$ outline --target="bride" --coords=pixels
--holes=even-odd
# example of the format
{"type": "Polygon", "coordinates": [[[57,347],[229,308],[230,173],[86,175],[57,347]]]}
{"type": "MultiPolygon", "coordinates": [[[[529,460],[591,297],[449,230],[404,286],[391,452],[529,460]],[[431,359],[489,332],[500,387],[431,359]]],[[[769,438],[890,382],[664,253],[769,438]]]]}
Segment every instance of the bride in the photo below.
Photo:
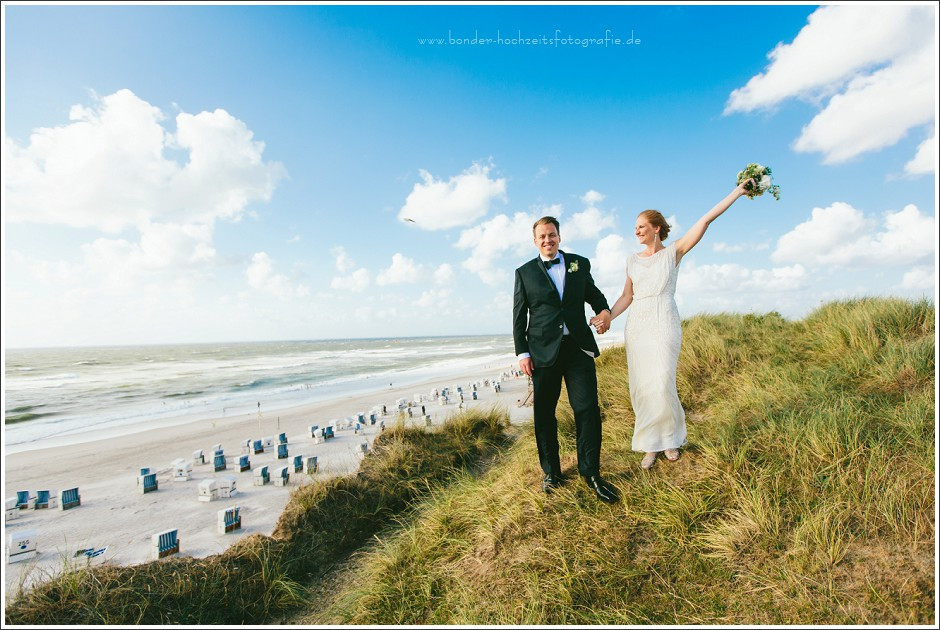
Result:
{"type": "MultiPolygon", "coordinates": [[[[679,262],[702,238],[709,224],[727,210],[740,196],[748,194],[749,180],[742,183],[703,216],[680,238],[669,246],[662,245],[669,235],[670,228],[661,213],[655,210],[642,211],[636,220],[635,235],[646,250],[628,257],[626,268],[627,276],[622,294],[611,309],[610,320],[616,318],[630,307],[625,328],[625,342],[631,402],[636,418],[631,449],[646,453],[640,466],[649,470],[661,450],[670,462],[679,459],[678,449],[686,444],[685,413],[679,401],[676,385],[676,372],[681,343],[681,323],[674,298],[679,262]]],[[[590,324],[596,325],[600,322],[595,317],[590,324]]]]}

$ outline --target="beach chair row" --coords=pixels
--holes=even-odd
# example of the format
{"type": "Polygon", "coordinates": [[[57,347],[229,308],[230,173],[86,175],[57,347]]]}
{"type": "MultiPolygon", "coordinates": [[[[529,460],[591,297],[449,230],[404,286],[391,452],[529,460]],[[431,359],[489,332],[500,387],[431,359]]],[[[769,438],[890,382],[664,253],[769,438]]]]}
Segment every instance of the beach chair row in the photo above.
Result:
{"type": "Polygon", "coordinates": [[[21,510],[33,509],[33,510],[58,508],[62,510],[66,510],[77,507],[81,504],[78,487],[60,491],[50,490],[39,490],[33,494],[28,491],[17,491],[16,496],[5,500],[5,522],[17,518],[21,510]]]}
{"type": "MultiPolygon", "coordinates": [[[[315,474],[318,470],[318,456],[295,455],[291,466],[284,466],[276,468],[274,472],[274,485],[286,485],[292,468],[294,473],[315,474]]],[[[199,485],[199,495],[201,501],[203,496],[213,496],[211,492],[203,493],[203,488],[214,488],[220,499],[234,494],[235,482],[235,477],[223,477],[219,479],[210,479],[202,480],[199,485]],[[228,494],[226,483],[231,486],[232,492],[228,494]],[[219,480],[232,480],[224,482],[219,480]]],[[[151,472],[151,468],[141,468],[137,481],[137,487],[140,494],[145,494],[160,490],[156,472],[151,472]]],[[[174,464],[173,481],[186,481],[190,479],[192,468],[188,461],[177,460],[174,464]]],[[[254,485],[258,486],[265,485],[271,481],[269,466],[265,465],[254,468],[254,485]]],[[[247,455],[242,455],[239,461],[239,471],[244,472],[252,469],[247,455]]]]}

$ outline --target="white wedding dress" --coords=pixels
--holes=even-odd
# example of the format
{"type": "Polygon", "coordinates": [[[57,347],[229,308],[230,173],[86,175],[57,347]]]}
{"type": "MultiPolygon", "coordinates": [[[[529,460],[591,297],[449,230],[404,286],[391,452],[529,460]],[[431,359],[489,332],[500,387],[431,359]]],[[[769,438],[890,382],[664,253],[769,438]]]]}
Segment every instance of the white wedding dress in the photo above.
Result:
{"type": "Polygon", "coordinates": [[[686,443],[685,413],[678,398],[676,383],[676,372],[682,337],[681,324],[674,297],[678,272],[675,243],[646,258],[635,253],[627,259],[627,273],[633,284],[633,302],[628,309],[625,330],[625,342],[631,401],[636,418],[632,444],[633,451],[654,452],[678,448],[686,443]]]}

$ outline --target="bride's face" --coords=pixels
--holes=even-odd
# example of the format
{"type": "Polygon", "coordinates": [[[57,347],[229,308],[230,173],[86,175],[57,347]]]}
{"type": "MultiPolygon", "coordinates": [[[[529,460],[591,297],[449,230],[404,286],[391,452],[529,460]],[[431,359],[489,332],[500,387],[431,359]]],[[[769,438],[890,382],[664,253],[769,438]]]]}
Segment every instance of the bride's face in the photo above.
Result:
{"type": "Polygon", "coordinates": [[[648,222],[650,221],[638,216],[635,228],[635,234],[640,244],[647,245],[655,242],[655,237],[658,231],[648,222]]]}

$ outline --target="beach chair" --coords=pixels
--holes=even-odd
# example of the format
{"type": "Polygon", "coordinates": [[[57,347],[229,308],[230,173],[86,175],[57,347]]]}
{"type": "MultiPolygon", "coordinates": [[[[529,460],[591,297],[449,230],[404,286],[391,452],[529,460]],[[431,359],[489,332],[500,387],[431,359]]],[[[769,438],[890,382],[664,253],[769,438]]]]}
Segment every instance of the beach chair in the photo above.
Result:
{"type": "Polygon", "coordinates": [[[16,507],[20,510],[29,509],[33,509],[36,497],[30,496],[29,491],[17,491],[17,498],[16,507]]]}
{"type": "Polygon", "coordinates": [[[425,423],[426,427],[428,427],[432,426],[432,420],[430,415],[426,415],[425,418],[425,423]]]}
{"type": "Polygon", "coordinates": [[[263,444],[265,449],[273,449],[275,444],[275,440],[272,436],[268,436],[263,438],[263,444]]]}
{"type": "Polygon", "coordinates": [[[33,530],[24,530],[22,531],[12,532],[8,535],[7,554],[7,563],[9,564],[29,560],[37,555],[36,532],[33,530]]]}
{"type": "Polygon", "coordinates": [[[280,433],[278,436],[278,444],[285,444],[289,443],[287,438],[286,433],[280,433]]]}
{"type": "Polygon", "coordinates": [[[287,486],[289,479],[289,471],[287,466],[277,468],[275,472],[274,485],[277,486],[287,486]]]}
{"type": "Polygon", "coordinates": [[[316,425],[311,425],[309,428],[311,437],[315,438],[316,437],[316,433],[320,426],[316,425]]]}
{"type": "Polygon", "coordinates": [[[380,423],[380,431],[384,432],[385,428],[385,423],[383,419],[380,423]]]}
{"type": "Polygon", "coordinates": [[[360,423],[357,422],[354,427],[354,434],[358,435],[359,434],[361,430],[361,426],[360,423]]]}
{"type": "Polygon", "coordinates": [[[304,472],[309,475],[317,473],[318,467],[318,460],[317,456],[307,456],[304,461],[304,472]]]}
{"type": "Polygon", "coordinates": [[[332,426],[328,426],[327,428],[326,426],[326,431],[325,438],[329,439],[335,437],[334,431],[332,426]]]}
{"type": "Polygon", "coordinates": [[[173,481],[178,482],[184,482],[190,480],[192,469],[192,464],[189,462],[181,459],[175,461],[174,464],[173,481]]]}
{"type": "Polygon", "coordinates": [[[70,489],[64,490],[60,492],[59,504],[60,510],[67,510],[81,505],[81,502],[78,487],[70,489]]]}
{"type": "Polygon", "coordinates": [[[203,450],[200,449],[193,452],[192,456],[193,464],[196,465],[201,465],[205,464],[205,456],[203,450]]]}
{"type": "Polygon", "coordinates": [[[219,444],[215,444],[209,449],[211,453],[215,454],[216,453],[223,450],[222,446],[219,442],[219,444]]]}
{"type": "Polygon", "coordinates": [[[478,400],[478,395],[477,391],[474,390],[472,393],[472,400],[478,400]]]}
{"type": "Polygon", "coordinates": [[[370,423],[370,425],[375,425],[376,421],[376,414],[374,413],[370,413],[369,417],[370,423]]]}
{"type": "Polygon", "coordinates": [[[14,496],[5,500],[5,522],[15,519],[19,517],[19,510],[17,507],[17,500],[14,496]]]}
{"type": "Polygon", "coordinates": [[[268,483],[270,479],[267,466],[262,466],[255,469],[254,470],[253,482],[255,486],[262,486],[268,483]]]}
{"type": "Polygon", "coordinates": [[[304,455],[295,455],[293,458],[293,473],[301,473],[303,470],[303,463],[304,455]]]}
{"type": "Polygon", "coordinates": [[[216,479],[206,479],[199,482],[198,489],[197,499],[202,502],[210,502],[219,498],[218,483],[216,479]]]}
{"type": "Polygon", "coordinates": [[[444,406],[448,404],[449,400],[449,399],[447,395],[443,395],[437,400],[439,400],[439,404],[440,406],[444,406]]]}
{"type": "Polygon", "coordinates": [[[285,442],[277,445],[277,459],[285,459],[289,457],[288,450],[288,446],[285,442]]]}
{"type": "Polygon", "coordinates": [[[241,528],[241,521],[240,510],[238,506],[221,510],[217,513],[218,525],[218,533],[223,534],[232,532],[241,528]]]}
{"type": "Polygon", "coordinates": [[[253,445],[253,450],[255,455],[260,454],[264,452],[263,440],[254,440],[253,445]]]}
{"type": "Polygon", "coordinates": [[[358,412],[356,415],[356,419],[358,423],[362,424],[365,420],[365,416],[364,412],[358,412]]]}
{"type": "Polygon", "coordinates": [[[360,446],[360,450],[363,455],[367,454],[369,450],[369,446],[368,442],[363,442],[358,446],[360,446]]]}
{"type": "Polygon", "coordinates": [[[34,509],[49,509],[56,508],[58,504],[58,496],[55,491],[43,490],[38,490],[34,505],[34,509]]]}
{"type": "Polygon", "coordinates": [[[162,532],[152,535],[152,560],[158,560],[179,553],[180,545],[180,541],[177,529],[162,532]]]}
{"type": "Polygon", "coordinates": [[[249,459],[249,455],[241,455],[239,459],[239,472],[243,472],[251,469],[250,461],[249,459]]]}
{"type": "Polygon", "coordinates": [[[214,471],[217,472],[222,470],[226,470],[226,459],[224,454],[218,453],[214,457],[214,471]]]}
{"type": "Polygon", "coordinates": [[[148,473],[150,474],[143,475],[138,478],[138,489],[141,494],[146,494],[152,492],[158,491],[158,482],[156,477],[156,473],[148,473]]]}
{"type": "Polygon", "coordinates": [[[233,476],[223,476],[219,478],[218,477],[216,486],[218,498],[231,498],[237,494],[237,479],[233,476]]]}
{"type": "Polygon", "coordinates": [[[412,407],[409,406],[407,409],[408,417],[411,418],[413,417],[413,412],[412,407]]]}

